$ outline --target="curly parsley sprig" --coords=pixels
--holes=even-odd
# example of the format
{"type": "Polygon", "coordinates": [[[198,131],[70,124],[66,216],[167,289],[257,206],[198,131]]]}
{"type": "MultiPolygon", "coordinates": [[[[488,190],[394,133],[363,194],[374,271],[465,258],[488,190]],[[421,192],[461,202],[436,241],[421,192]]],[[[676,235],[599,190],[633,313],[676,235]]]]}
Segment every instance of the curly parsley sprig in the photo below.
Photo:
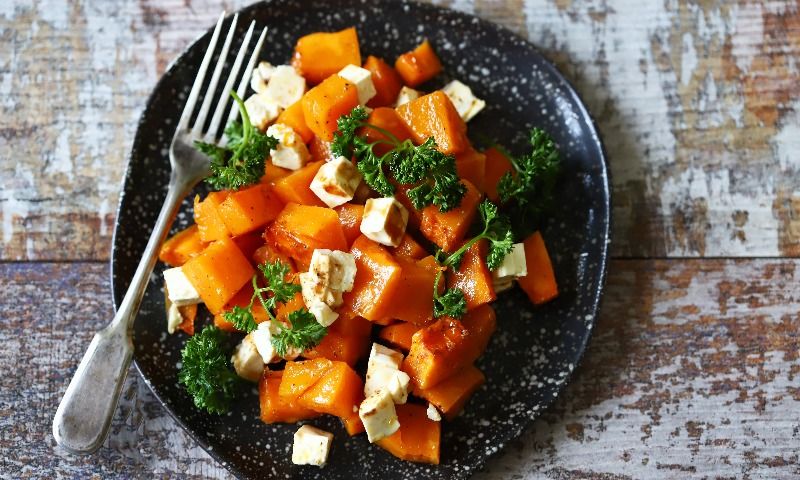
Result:
{"type": "Polygon", "coordinates": [[[539,128],[532,128],[530,135],[531,152],[518,158],[511,156],[501,148],[498,149],[508,158],[514,169],[513,174],[508,172],[502,176],[497,185],[497,191],[502,204],[514,203],[514,217],[520,219],[520,223],[525,224],[528,218],[535,220],[552,205],[556,182],[560,166],[560,156],[554,141],[545,131],[539,128]]]}
{"type": "Polygon", "coordinates": [[[227,145],[223,147],[213,143],[195,141],[195,147],[200,151],[211,158],[211,176],[206,178],[206,182],[213,188],[217,190],[228,189],[236,189],[257,183],[263,175],[265,162],[270,150],[276,148],[278,140],[262,133],[252,125],[244,103],[234,90],[230,92],[237,104],[242,115],[242,122],[231,122],[224,131],[228,139],[227,145]]]}
{"type": "Polygon", "coordinates": [[[209,325],[188,340],[181,353],[182,365],[179,374],[179,383],[183,385],[192,397],[196,407],[204,409],[210,413],[220,414],[228,411],[231,400],[235,397],[240,381],[238,376],[232,371],[229,361],[229,357],[224,348],[224,336],[222,331],[213,325],[209,325]]]}
{"type": "Polygon", "coordinates": [[[411,140],[400,141],[395,135],[385,129],[366,122],[368,116],[364,107],[356,107],[351,113],[340,117],[337,122],[337,128],[332,145],[332,152],[336,155],[344,156],[348,158],[355,156],[358,161],[357,166],[369,186],[383,196],[392,196],[396,189],[387,176],[387,169],[398,183],[414,185],[407,193],[409,199],[417,210],[430,205],[436,205],[442,213],[448,211],[459,205],[467,189],[456,174],[455,159],[452,155],[446,155],[437,150],[435,140],[431,137],[419,146],[415,146],[411,140]],[[362,127],[374,129],[386,137],[372,142],[356,133],[362,127]],[[390,146],[390,150],[383,154],[377,154],[374,148],[380,145],[390,146]]]}
{"type": "MultiPolygon", "coordinates": [[[[499,213],[497,206],[486,199],[477,207],[483,223],[482,231],[462,245],[458,250],[446,256],[442,250],[437,250],[436,257],[441,266],[455,269],[459,268],[465,254],[474,244],[483,239],[487,239],[489,246],[486,261],[489,269],[494,270],[500,266],[503,260],[513,249],[514,237],[509,219],[505,216],[499,213]]],[[[439,295],[439,284],[444,272],[440,270],[435,278],[434,285],[434,315],[438,317],[444,315],[459,318],[466,313],[466,301],[462,291],[456,288],[447,289],[443,294],[439,295]]]]}
{"type": "Polygon", "coordinates": [[[304,308],[289,313],[289,328],[277,320],[273,313],[279,304],[289,302],[301,289],[300,285],[285,280],[290,271],[288,266],[279,260],[257,266],[267,285],[261,288],[258,283],[258,273],[251,280],[254,292],[248,305],[244,307],[236,306],[230,311],[223,314],[224,318],[231,323],[239,330],[249,333],[258,327],[252,310],[256,300],[260,302],[272,323],[278,327],[278,332],[271,337],[271,342],[280,356],[284,356],[292,346],[303,351],[318,345],[327,333],[327,328],[319,324],[313,315],[304,308]]]}

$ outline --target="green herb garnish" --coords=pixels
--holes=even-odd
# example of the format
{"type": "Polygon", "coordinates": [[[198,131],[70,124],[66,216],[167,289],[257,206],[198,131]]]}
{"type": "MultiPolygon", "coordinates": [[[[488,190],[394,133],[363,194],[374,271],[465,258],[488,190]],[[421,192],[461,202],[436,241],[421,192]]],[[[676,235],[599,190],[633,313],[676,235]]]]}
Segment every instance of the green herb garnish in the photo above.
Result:
{"type": "Polygon", "coordinates": [[[228,139],[227,145],[223,147],[210,143],[195,141],[195,147],[200,151],[211,158],[211,175],[204,180],[213,188],[217,190],[228,189],[236,189],[259,182],[264,173],[265,162],[271,149],[277,148],[278,140],[262,133],[252,125],[242,99],[232,90],[231,95],[237,103],[242,116],[242,122],[231,122],[224,131],[228,139]]]}
{"type": "Polygon", "coordinates": [[[209,325],[188,340],[181,353],[182,359],[182,365],[179,375],[179,381],[192,397],[196,407],[204,409],[210,413],[222,414],[228,411],[231,400],[235,397],[237,388],[240,382],[238,376],[232,371],[229,361],[229,356],[223,348],[223,332],[213,325],[209,325]]]}
{"type": "Polygon", "coordinates": [[[400,141],[391,132],[366,122],[367,114],[363,107],[356,107],[350,114],[341,116],[337,122],[338,129],[334,136],[331,150],[334,154],[349,158],[356,156],[357,166],[367,184],[374,190],[383,196],[392,196],[396,189],[387,176],[387,169],[398,183],[414,185],[406,194],[416,209],[421,209],[429,205],[436,205],[442,213],[448,211],[459,205],[467,189],[456,174],[455,159],[452,155],[446,155],[436,150],[436,142],[432,137],[416,147],[411,140],[400,141]],[[364,137],[357,135],[356,131],[363,127],[373,129],[383,134],[386,138],[370,142],[364,137]],[[392,148],[382,155],[375,153],[375,147],[379,145],[386,145],[392,148]]]}

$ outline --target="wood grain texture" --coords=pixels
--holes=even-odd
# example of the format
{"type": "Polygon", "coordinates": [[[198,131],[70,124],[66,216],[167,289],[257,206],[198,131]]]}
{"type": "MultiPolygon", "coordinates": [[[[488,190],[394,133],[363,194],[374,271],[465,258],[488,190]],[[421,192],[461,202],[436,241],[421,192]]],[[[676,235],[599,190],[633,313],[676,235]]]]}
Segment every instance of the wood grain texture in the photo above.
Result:
{"type": "MultiPolygon", "coordinates": [[[[495,21],[532,40],[572,81],[597,119],[613,169],[615,219],[613,253],[618,256],[800,256],[800,62],[800,1],[671,0],[655,2],[630,0],[444,0],[439,3],[495,21]]],[[[6,160],[0,164],[0,259],[79,260],[107,259],[116,204],[127,154],[145,99],[170,60],[217,17],[221,4],[210,0],[166,0],[61,2],[57,0],[11,1],[0,8],[0,151],[6,160]]],[[[230,11],[248,2],[235,0],[224,3],[230,11]]]]}
{"type": "MultiPolygon", "coordinates": [[[[800,297],[795,286],[800,282],[800,260],[617,260],[612,263],[603,310],[582,366],[561,396],[525,436],[501,453],[478,478],[487,479],[516,478],[790,478],[800,474],[798,454],[800,393],[796,383],[800,370],[800,297]]],[[[58,450],[50,434],[51,417],[77,362],[92,334],[111,314],[105,263],[41,264],[0,263],[0,289],[17,301],[0,303],[0,343],[0,364],[9,374],[0,376],[0,470],[10,478],[36,477],[55,469],[67,476],[141,476],[149,472],[162,477],[187,476],[226,478],[227,474],[190,439],[154,400],[135,372],[129,380],[123,405],[105,447],[94,457],[73,457],[58,450]]]]}

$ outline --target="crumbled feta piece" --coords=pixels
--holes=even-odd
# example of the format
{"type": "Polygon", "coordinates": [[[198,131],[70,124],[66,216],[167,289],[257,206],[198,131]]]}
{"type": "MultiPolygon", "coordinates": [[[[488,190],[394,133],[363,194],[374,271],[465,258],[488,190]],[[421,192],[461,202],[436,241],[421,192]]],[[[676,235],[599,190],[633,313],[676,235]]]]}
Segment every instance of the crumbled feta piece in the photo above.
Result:
{"type": "Polygon", "coordinates": [[[309,425],[303,425],[295,432],[292,450],[292,463],[299,465],[313,465],[322,467],[326,464],[333,438],[333,434],[309,425]]]}
{"type": "Polygon", "coordinates": [[[251,336],[247,334],[236,348],[232,357],[231,361],[237,374],[241,377],[252,382],[258,382],[264,370],[264,362],[251,336]]]}
{"type": "Polygon", "coordinates": [[[202,301],[197,291],[183,272],[181,267],[175,267],[165,270],[163,273],[169,300],[177,307],[201,303],[202,301]]]}
{"type": "Polygon", "coordinates": [[[280,105],[260,94],[254,94],[247,98],[244,103],[248,116],[252,125],[262,131],[266,129],[269,124],[277,118],[281,111],[280,105]]]}
{"type": "Polygon", "coordinates": [[[307,148],[301,137],[288,125],[279,123],[271,125],[266,131],[266,134],[273,137],[279,141],[276,149],[270,150],[271,161],[276,166],[292,170],[296,170],[302,168],[307,162],[310,156],[307,148]]]}
{"type": "Polygon", "coordinates": [[[254,69],[251,78],[250,85],[253,91],[257,93],[263,93],[267,87],[267,83],[269,80],[275,67],[268,62],[259,62],[258,67],[254,69]]]}
{"type": "Polygon", "coordinates": [[[466,122],[470,120],[482,110],[485,106],[485,101],[476,98],[468,86],[457,80],[453,80],[441,90],[449,97],[462,119],[466,122]]]}
{"type": "Polygon", "coordinates": [[[441,420],[441,416],[438,410],[433,404],[429,403],[428,407],[426,411],[427,417],[431,420],[436,422],[440,422],[441,420]]]}
{"type": "Polygon", "coordinates": [[[369,70],[351,64],[346,66],[340,71],[339,70],[338,75],[356,86],[360,105],[364,105],[377,93],[369,70]]]}
{"type": "Polygon", "coordinates": [[[395,107],[402,105],[411,101],[415,100],[421,96],[420,92],[407,86],[403,86],[400,91],[397,98],[395,103],[395,107]]]}
{"type": "Polygon", "coordinates": [[[373,443],[392,434],[398,430],[400,426],[395,408],[395,404],[391,395],[386,390],[381,390],[368,397],[362,402],[359,408],[359,416],[365,428],[370,443],[373,443]]]}
{"type": "Polygon", "coordinates": [[[410,377],[404,372],[399,369],[403,359],[402,353],[373,342],[369,360],[364,389],[365,396],[369,396],[380,390],[385,390],[391,395],[394,402],[398,404],[406,403],[407,399],[410,377]]]}
{"type": "Polygon", "coordinates": [[[322,249],[316,249],[312,254],[309,271],[314,273],[318,278],[325,278],[331,289],[343,292],[348,292],[352,290],[357,269],[354,256],[350,253],[336,250],[322,249]]]}
{"type": "Polygon", "coordinates": [[[498,268],[493,271],[493,277],[499,280],[501,279],[522,277],[527,275],[527,269],[525,251],[523,243],[515,243],[511,251],[506,255],[498,268]]]}
{"type": "Polygon", "coordinates": [[[306,304],[309,311],[316,319],[319,324],[325,327],[327,327],[334,323],[338,318],[339,314],[331,309],[327,304],[320,302],[315,302],[310,304],[306,304]]]}
{"type": "Polygon", "coordinates": [[[309,307],[316,303],[322,303],[334,307],[339,307],[342,303],[342,292],[331,288],[326,278],[320,278],[312,271],[300,273],[299,276],[302,297],[305,303],[309,307]]]}
{"type": "Polygon", "coordinates": [[[395,369],[399,369],[404,357],[402,353],[396,350],[384,346],[377,343],[373,343],[368,361],[368,368],[372,368],[373,366],[377,366],[395,369]]]}
{"type": "Polygon", "coordinates": [[[276,362],[282,359],[287,360],[293,360],[299,356],[303,351],[295,347],[290,347],[283,357],[279,356],[272,343],[272,336],[278,333],[280,327],[271,321],[266,321],[258,324],[258,328],[252,332],[248,334],[262,359],[263,363],[268,364],[276,362]]]}
{"type": "Polygon", "coordinates": [[[379,391],[387,391],[395,404],[403,404],[407,402],[410,379],[408,374],[398,369],[381,366],[374,367],[370,366],[367,371],[364,388],[364,392],[367,397],[379,391]]]}
{"type": "Polygon", "coordinates": [[[329,207],[333,208],[349,201],[353,198],[362,178],[360,173],[352,162],[346,158],[340,156],[333,160],[323,164],[317,172],[310,185],[310,190],[329,207]]]}
{"type": "Polygon", "coordinates": [[[511,289],[513,286],[513,281],[514,281],[513,277],[505,277],[501,279],[493,278],[493,288],[496,293],[500,293],[507,290],[511,289]]]}
{"type": "Polygon", "coordinates": [[[399,245],[405,232],[408,220],[408,212],[404,206],[393,197],[387,197],[383,198],[374,198],[366,200],[360,231],[367,237],[376,242],[389,246],[395,247],[399,245]]]}
{"type": "Polygon", "coordinates": [[[283,65],[274,68],[269,78],[266,89],[263,93],[265,97],[273,101],[282,108],[287,108],[300,100],[305,92],[306,86],[305,79],[291,66],[287,65],[283,65]]]}
{"type": "Polygon", "coordinates": [[[173,334],[176,330],[178,326],[182,323],[183,319],[178,307],[178,306],[168,300],[167,301],[169,304],[167,311],[167,330],[169,334],[173,334]]]}

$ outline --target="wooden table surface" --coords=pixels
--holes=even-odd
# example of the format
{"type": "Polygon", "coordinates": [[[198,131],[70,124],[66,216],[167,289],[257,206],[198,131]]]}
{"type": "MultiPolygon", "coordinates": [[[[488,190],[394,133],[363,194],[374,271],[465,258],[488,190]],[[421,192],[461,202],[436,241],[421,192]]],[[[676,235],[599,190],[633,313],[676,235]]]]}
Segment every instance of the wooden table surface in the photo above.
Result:
{"type": "MultiPolygon", "coordinates": [[[[496,457],[478,478],[787,478],[800,476],[800,146],[800,1],[656,0],[454,0],[447,5],[495,21],[530,39],[571,80],[595,116],[608,150],[614,182],[614,239],[607,291],[592,343],[571,384],[527,434],[496,457]]],[[[50,432],[51,417],[93,332],[112,316],[108,264],[115,207],[136,123],[147,96],[168,63],[218,16],[221,3],[209,0],[119,1],[5,0],[0,6],[0,313],[0,477],[177,477],[228,477],[228,473],[195,444],[156,403],[136,374],[130,375],[123,404],[105,447],[93,457],[73,457],[56,448],[50,432]]],[[[245,2],[222,1],[229,11],[245,2]]]]}

